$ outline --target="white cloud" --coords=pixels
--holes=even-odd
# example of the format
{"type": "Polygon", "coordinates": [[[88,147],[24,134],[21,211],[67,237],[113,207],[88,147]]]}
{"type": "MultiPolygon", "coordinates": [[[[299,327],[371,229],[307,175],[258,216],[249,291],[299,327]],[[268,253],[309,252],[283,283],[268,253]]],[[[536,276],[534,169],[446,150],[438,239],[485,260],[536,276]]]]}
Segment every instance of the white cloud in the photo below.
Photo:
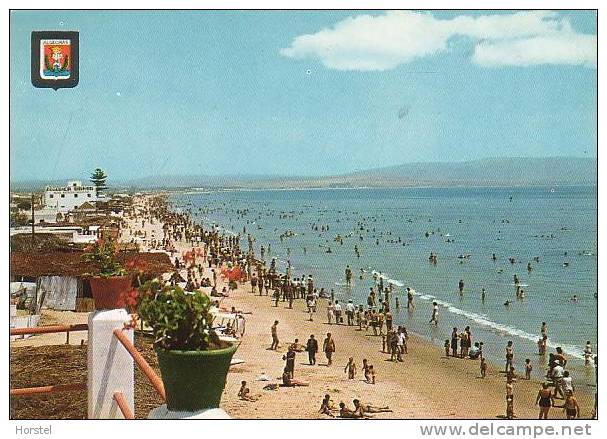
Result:
{"type": "Polygon", "coordinates": [[[528,11],[505,15],[461,16],[450,19],[438,19],[429,13],[406,11],[390,11],[381,16],[361,15],[338,22],[332,28],[296,37],[289,47],[281,49],[280,53],[284,56],[296,59],[316,59],[330,69],[343,70],[378,71],[392,69],[415,59],[447,52],[449,39],[458,36],[470,38],[475,46],[472,61],[484,67],[509,65],[570,64],[596,67],[596,35],[577,34],[571,27],[568,21],[549,11],[528,11]]]}
{"type": "Polygon", "coordinates": [[[596,37],[592,35],[571,34],[567,35],[542,36],[512,41],[481,42],[477,44],[472,60],[479,65],[488,67],[511,66],[528,66],[546,64],[579,65],[596,68],[596,37]]]}

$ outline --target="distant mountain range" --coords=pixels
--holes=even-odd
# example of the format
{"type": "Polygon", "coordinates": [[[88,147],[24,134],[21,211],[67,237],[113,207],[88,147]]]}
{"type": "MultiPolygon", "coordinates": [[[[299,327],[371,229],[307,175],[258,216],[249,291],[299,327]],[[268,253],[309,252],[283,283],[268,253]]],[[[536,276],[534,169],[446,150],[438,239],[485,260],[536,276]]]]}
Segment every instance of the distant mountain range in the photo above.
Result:
{"type": "MultiPolygon", "coordinates": [[[[526,185],[543,186],[566,185],[597,185],[597,158],[559,157],[548,158],[493,158],[462,162],[443,162],[411,163],[332,176],[307,177],[248,175],[243,176],[163,175],[137,178],[126,181],[112,180],[110,169],[108,182],[113,190],[216,188],[269,189],[302,188],[390,187],[453,186],[519,186],[526,185]]],[[[11,183],[11,191],[41,190],[46,185],[64,185],[65,181],[25,181],[11,183]]]]}

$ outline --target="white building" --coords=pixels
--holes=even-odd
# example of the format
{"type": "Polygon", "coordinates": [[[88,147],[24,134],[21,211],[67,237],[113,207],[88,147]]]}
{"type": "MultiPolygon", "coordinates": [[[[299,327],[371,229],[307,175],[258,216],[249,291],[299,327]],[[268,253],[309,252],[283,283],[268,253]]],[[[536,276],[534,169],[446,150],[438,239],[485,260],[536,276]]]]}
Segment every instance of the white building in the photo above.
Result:
{"type": "Polygon", "coordinates": [[[69,181],[66,187],[53,187],[47,186],[45,190],[44,199],[44,204],[46,208],[51,208],[55,209],[60,213],[66,213],[81,205],[86,202],[93,203],[98,200],[97,189],[95,186],[83,186],[81,181],[69,181]]]}

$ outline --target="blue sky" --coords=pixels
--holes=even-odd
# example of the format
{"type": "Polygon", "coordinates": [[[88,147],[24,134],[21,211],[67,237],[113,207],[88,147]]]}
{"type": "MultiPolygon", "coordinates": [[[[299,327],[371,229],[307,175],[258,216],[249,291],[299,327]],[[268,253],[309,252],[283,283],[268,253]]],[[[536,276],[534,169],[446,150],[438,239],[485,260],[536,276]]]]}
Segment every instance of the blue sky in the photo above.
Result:
{"type": "Polygon", "coordinates": [[[94,167],[102,167],[111,176],[122,179],[153,175],[202,174],[250,174],[325,175],[419,161],[457,161],[500,156],[561,156],[596,157],[596,25],[594,12],[448,12],[376,11],[297,12],[163,11],[152,12],[88,11],[12,11],[11,16],[11,105],[11,180],[86,177],[94,167]],[[30,34],[32,30],[79,30],[80,34],[80,83],[75,89],[35,89],[30,82],[30,34]]]}

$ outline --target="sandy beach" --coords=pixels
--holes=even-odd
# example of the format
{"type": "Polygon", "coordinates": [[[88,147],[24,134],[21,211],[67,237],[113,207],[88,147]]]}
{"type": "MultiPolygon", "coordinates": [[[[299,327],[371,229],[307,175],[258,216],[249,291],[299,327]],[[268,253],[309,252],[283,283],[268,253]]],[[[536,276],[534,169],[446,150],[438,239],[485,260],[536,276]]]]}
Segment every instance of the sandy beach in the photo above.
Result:
{"type": "MultiPolygon", "coordinates": [[[[354,398],[376,406],[389,406],[394,412],[374,414],[373,418],[424,419],[499,419],[505,416],[506,381],[502,365],[489,364],[486,378],[480,378],[479,361],[444,356],[444,349],[411,334],[403,363],[390,362],[390,354],[382,352],[382,339],[371,332],[360,331],[356,326],[327,324],[326,299],[319,299],[316,313],[311,322],[303,300],[294,300],[293,309],[288,309],[288,302],[279,301],[277,308],[270,296],[259,296],[258,289],[252,294],[250,284],[246,281],[221,302],[220,307],[242,311],[246,319],[246,330],[235,357],[245,361],[230,368],[221,405],[233,418],[254,419],[307,419],[330,418],[318,413],[323,395],[329,394],[335,406],[343,401],[350,407],[354,398]],[[310,382],[308,387],[280,387],[276,390],[262,390],[266,384],[279,382],[285,362],[282,357],[296,337],[304,345],[311,334],[315,334],[320,346],[327,332],[331,332],[337,345],[332,365],[328,367],[324,353],[318,352],[316,366],[309,366],[307,352],[297,353],[294,378],[310,382]],[[376,384],[367,384],[360,368],[364,357],[376,369],[376,384]],[[237,395],[242,380],[247,381],[252,394],[260,397],[254,402],[241,400],[237,395]],[[280,346],[277,351],[269,350],[271,341],[270,328],[275,320],[279,320],[278,331],[280,346]],[[353,357],[358,369],[355,379],[348,379],[344,369],[349,357],[353,357]],[[272,381],[258,381],[258,377],[265,373],[272,381]]],[[[518,419],[535,419],[539,413],[535,401],[541,383],[536,380],[525,380],[520,378],[514,384],[514,414],[518,419]]],[[[150,250],[147,244],[151,238],[161,239],[164,235],[161,222],[147,218],[128,218],[121,232],[121,240],[128,243],[135,235],[144,233],[147,238],[141,246],[142,251],[150,250]]],[[[60,312],[44,310],[42,324],[66,324],[87,322],[87,313],[60,312]]],[[[12,347],[65,344],[65,334],[45,334],[13,342],[12,347]]],[[[592,390],[576,391],[582,417],[590,417],[593,407],[592,390]]],[[[565,419],[562,408],[555,407],[550,410],[550,419],[565,419]]],[[[178,255],[192,248],[183,241],[173,242],[178,255]]],[[[86,339],[86,332],[71,334],[70,343],[77,344],[86,339]]],[[[147,197],[136,199],[136,206],[142,207],[146,203],[147,197]]],[[[224,278],[218,277],[218,291],[227,284],[224,278]]],[[[206,265],[203,277],[213,277],[206,265]]],[[[396,312],[407,313],[406,308],[396,312]]],[[[563,401],[557,399],[556,404],[561,405],[563,401]]]]}
{"type": "MultiPolygon", "coordinates": [[[[231,368],[221,406],[234,418],[323,418],[317,413],[323,396],[328,393],[336,405],[342,401],[351,406],[354,398],[378,406],[390,406],[392,413],[374,414],[378,418],[386,418],[497,419],[505,415],[505,374],[498,372],[504,368],[489,363],[487,378],[480,378],[479,361],[446,357],[442,349],[415,336],[409,338],[409,354],[405,355],[403,363],[389,362],[390,354],[380,352],[382,347],[381,337],[344,325],[328,325],[326,317],[326,300],[319,301],[314,321],[310,321],[302,299],[294,301],[293,309],[287,309],[287,302],[280,301],[277,308],[269,296],[260,297],[257,291],[253,294],[249,283],[244,283],[221,302],[222,307],[233,307],[245,313],[246,331],[235,357],[244,360],[243,364],[231,368]],[[311,382],[309,387],[280,388],[277,392],[261,390],[268,382],[255,380],[264,372],[278,382],[284,366],[283,356],[296,337],[304,345],[310,334],[314,334],[321,346],[326,332],[332,332],[336,344],[333,365],[327,368],[323,352],[318,354],[316,367],[308,365],[307,352],[297,353],[294,377],[311,382]],[[240,401],[237,394],[242,379],[247,381],[252,393],[261,396],[257,402],[240,401]],[[360,369],[364,357],[376,368],[376,385],[367,384],[360,369]],[[281,342],[278,351],[268,350],[271,342],[270,328],[275,319],[279,321],[278,335],[281,342]],[[359,369],[355,380],[348,380],[343,368],[352,355],[359,369]]],[[[519,379],[514,384],[514,413],[517,418],[537,418],[538,411],[535,401],[541,382],[534,380],[519,379]]],[[[141,229],[141,219],[129,223],[132,230],[144,230],[147,236],[162,237],[162,224],[146,222],[141,229]]],[[[580,405],[582,417],[589,417],[592,411],[593,399],[590,392],[578,391],[576,396],[580,405]]],[[[554,407],[550,413],[550,418],[565,418],[562,408],[554,407]]],[[[191,249],[185,242],[176,242],[178,253],[191,249]]],[[[225,285],[225,281],[219,277],[218,291],[225,285]]],[[[206,266],[204,276],[211,277],[210,269],[206,266]]],[[[122,238],[128,241],[129,235],[125,231],[122,238]]],[[[563,404],[557,398],[556,405],[563,404]]]]}

